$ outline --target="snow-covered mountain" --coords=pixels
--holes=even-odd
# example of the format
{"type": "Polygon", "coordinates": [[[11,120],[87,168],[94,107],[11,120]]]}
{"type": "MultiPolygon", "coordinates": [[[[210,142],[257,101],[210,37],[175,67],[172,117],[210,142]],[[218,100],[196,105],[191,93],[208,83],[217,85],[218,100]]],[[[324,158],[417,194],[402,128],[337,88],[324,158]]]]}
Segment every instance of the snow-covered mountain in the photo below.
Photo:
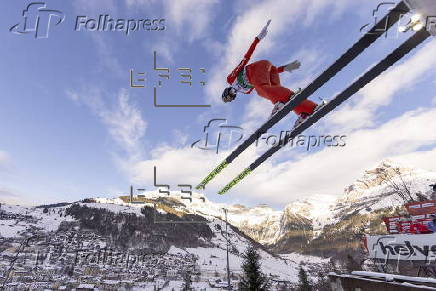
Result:
{"type": "Polygon", "coordinates": [[[429,197],[430,184],[436,183],[436,173],[399,165],[389,160],[385,160],[372,169],[366,170],[359,179],[345,188],[343,194],[337,197],[326,195],[319,195],[313,196],[306,200],[296,201],[289,204],[281,211],[275,211],[265,206],[242,210],[238,215],[248,215],[245,219],[240,217],[237,221],[233,221],[230,214],[229,219],[252,238],[271,247],[275,251],[284,252],[293,250],[297,251],[301,248],[295,246],[295,242],[301,244],[304,240],[310,241],[321,235],[326,227],[331,228],[352,215],[361,215],[368,214],[388,208],[399,208],[406,202],[399,192],[409,192],[412,198],[419,199],[418,195],[429,197]],[[258,213],[256,219],[252,219],[248,213],[258,213]],[[298,249],[285,249],[292,246],[298,249]]]}
{"type": "MultiPolygon", "coordinates": [[[[358,249],[360,238],[363,233],[382,233],[386,231],[381,218],[404,212],[403,205],[411,200],[427,199],[431,198],[431,192],[430,184],[436,184],[436,173],[399,165],[389,160],[385,160],[372,169],[365,171],[359,179],[344,189],[344,194],[337,199],[321,201],[312,200],[306,201],[305,211],[309,211],[306,217],[310,217],[310,222],[313,232],[307,236],[308,242],[306,246],[302,248],[303,252],[321,255],[332,255],[345,249],[358,249]],[[316,210],[316,207],[321,207],[321,211],[316,210]]],[[[270,248],[277,252],[288,252],[294,250],[298,251],[302,249],[295,246],[294,241],[299,239],[288,232],[288,235],[282,234],[280,239],[275,242],[270,248]]]]}
{"type": "MultiPolygon", "coordinates": [[[[429,198],[430,184],[436,183],[436,173],[397,164],[389,160],[385,160],[372,169],[366,170],[355,182],[344,188],[344,192],[338,196],[320,195],[312,196],[305,200],[295,201],[285,206],[283,210],[276,210],[266,205],[259,205],[255,207],[246,207],[242,205],[231,205],[217,204],[209,201],[199,193],[192,203],[186,203],[176,195],[174,198],[184,203],[183,210],[194,213],[203,214],[207,213],[219,217],[223,217],[222,208],[228,208],[228,219],[231,224],[237,227],[250,237],[258,242],[267,246],[272,250],[279,253],[288,253],[294,251],[303,252],[312,241],[318,238],[322,239],[333,231],[342,229],[343,224],[359,216],[369,215],[363,221],[373,218],[377,226],[372,229],[376,232],[383,231],[383,225],[378,224],[383,215],[399,211],[408,198],[418,199],[425,196],[429,198]]],[[[359,229],[364,226],[352,226],[359,229]]]]}
{"type": "MultiPolygon", "coordinates": [[[[182,194],[171,196],[181,203],[180,210],[202,215],[207,214],[223,218],[222,208],[228,209],[228,219],[231,224],[237,227],[254,240],[269,247],[273,251],[281,253],[288,253],[292,251],[303,251],[310,242],[328,232],[334,230],[336,225],[342,223],[354,215],[364,215],[377,212],[380,217],[383,209],[392,208],[399,208],[406,202],[399,192],[409,191],[412,198],[417,199],[417,192],[424,196],[428,194],[430,184],[436,183],[436,173],[399,165],[389,160],[385,160],[372,169],[366,170],[359,179],[345,188],[343,193],[337,197],[328,195],[316,195],[304,200],[295,201],[285,206],[283,210],[276,210],[266,205],[260,205],[253,207],[246,207],[242,205],[228,205],[213,203],[200,194],[194,194],[192,204],[182,199],[182,194]]],[[[145,197],[156,198],[156,193],[146,193],[145,197]]],[[[379,226],[378,230],[383,230],[379,226]]]]}
{"type": "MultiPolygon", "coordinates": [[[[50,270],[50,279],[45,287],[50,288],[53,281],[72,282],[69,286],[77,287],[78,282],[102,282],[100,287],[106,288],[105,282],[114,281],[110,278],[116,275],[118,284],[145,274],[153,277],[152,284],[148,285],[151,279],[144,279],[140,286],[133,282],[129,286],[142,287],[146,290],[153,290],[158,282],[156,277],[171,278],[171,288],[181,288],[183,272],[189,271],[199,277],[194,286],[211,290],[218,290],[223,283],[216,282],[226,277],[226,260],[227,234],[229,238],[229,260],[232,276],[236,278],[241,274],[242,254],[251,243],[257,248],[260,255],[262,271],[278,281],[298,282],[298,264],[306,259],[301,256],[291,256],[283,258],[273,254],[230,224],[226,232],[226,222],[214,216],[220,212],[219,206],[205,202],[215,213],[198,215],[176,199],[160,197],[141,199],[136,198],[135,203],[126,202],[126,197],[113,199],[97,198],[65,205],[49,205],[41,207],[25,207],[3,204],[0,210],[0,273],[5,275],[12,261],[17,270],[7,276],[13,277],[12,284],[24,273],[39,277],[42,271],[35,272],[34,261],[39,266],[39,270],[50,270]],[[116,253],[117,259],[111,259],[111,264],[99,259],[109,254],[112,258],[116,253]],[[130,262],[135,265],[135,273],[129,268],[129,256],[136,258],[130,262]],[[123,261],[119,254],[127,253],[127,262],[123,261]],[[137,258],[145,257],[149,260],[139,263],[137,258]],[[93,275],[92,281],[88,276],[91,271],[93,275]]],[[[37,288],[25,284],[21,287],[37,288]]],[[[257,215],[256,211],[252,211],[253,217],[257,215]]],[[[233,210],[237,213],[238,205],[233,210]]]]}
{"type": "Polygon", "coordinates": [[[338,197],[322,195],[313,196],[308,199],[290,203],[282,210],[277,210],[265,205],[246,207],[242,205],[229,205],[212,202],[199,193],[193,193],[191,199],[186,199],[186,194],[177,192],[168,197],[155,191],[134,195],[132,202],[128,196],[113,198],[88,198],[79,203],[63,205],[53,205],[39,208],[2,205],[0,225],[0,240],[7,243],[1,251],[14,252],[20,245],[14,238],[55,234],[56,240],[62,240],[69,235],[76,236],[80,233],[90,233],[105,245],[110,245],[127,249],[162,251],[170,255],[192,257],[204,274],[223,274],[226,251],[225,225],[223,208],[227,209],[228,213],[230,244],[230,260],[231,268],[236,274],[240,273],[241,254],[249,244],[255,244],[260,250],[264,271],[279,279],[293,282],[297,280],[297,266],[302,261],[310,261],[308,254],[328,257],[359,248],[359,237],[364,233],[380,233],[385,231],[381,217],[400,213],[402,206],[408,199],[422,199],[431,195],[429,184],[436,184],[436,173],[398,165],[387,159],[375,167],[364,172],[360,178],[345,188],[343,194],[338,197]],[[289,255],[280,257],[272,253],[289,255]],[[63,234],[58,238],[59,230],[63,234]],[[295,253],[306,254],[302,256],[295,253]]]}
{"type": "MultiPolygon", "coordinates": [[[[305,200],[295,201],[285,206],[283,210],[277,210],[265,205],[260,205],[253,207],[246,207],[242,205],[228,205],[211,202],[201,194],[193,192],[192,201],[183,199],[183,193],[175,193],[170,196],[178,204],[171,206],[178,211],[224,219],[223,207],[228,210],[228,221],[254,240],[266,246],[271,250],[278,253],[302,252],[311,247],[312,241],[318,238],[322,239],[333,231],[341,229],[340,225],[358,215],[373,215],[380,219],[386,209],[391,207],[391,212],[400,207],[406,202],[399,192],[409,191],[413,199],[417,198],[417,193],[428,196],[429,185],[436,182],[436,173],[399,165],[389,160],[385,160],[372,169],[366,170],[358,180],[344,188],[343,194],[338,196],[320,195],[312,196],[305,200]]],[[[142,195],[148,199],[160,199],[160,195],[155,192],[147,192],[142,195]]],[[[128,197],[123,197],[124,201],[119,200],[97,199],[98,202],[123,203],[127,202],[128,197]]],[[[374,231],[382,231],[383,227],[379,225],[374,231]]],[[[362,226],[353,225],[353,228],[361,228],[362,226]]]]}
{"type": "Polygon", "coordinates": [[[333,212],[337,212],[341,208],[351,207],[351,205],[362,204],[368,209],[375,210],[389,206],[393,207],[401,205],[405,202],[397,192],[410,193],[414,199],[419,194],[429,196],[430,186],[428,185],[436,183],[436,173],[427,171],[420,169],[412,168],[397,164],[389,160],[383,160],[377,167],[365,171],[361,178],[349,186],[345,188],[343,196],[336,201],[336,206],[333,212]]]}

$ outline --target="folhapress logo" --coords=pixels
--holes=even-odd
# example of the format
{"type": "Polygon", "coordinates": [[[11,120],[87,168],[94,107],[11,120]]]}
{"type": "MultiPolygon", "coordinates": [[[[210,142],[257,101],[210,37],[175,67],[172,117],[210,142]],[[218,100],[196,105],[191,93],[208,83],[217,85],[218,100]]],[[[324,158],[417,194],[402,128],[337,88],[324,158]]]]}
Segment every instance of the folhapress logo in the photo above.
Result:
{"type": "Polygon", "coordinates": [[[44,38],[48,38],[50,27],[58,25],[64,21],[65,17],[64,13],[58,10],[47,9],[46,3],[41,2],[33,2],[24,9],[22,14],[23,18],[21,22],[15,25],[10,28],[10,32],[22,35],[23,34],[33,34],[36,39],[44,38]]]}

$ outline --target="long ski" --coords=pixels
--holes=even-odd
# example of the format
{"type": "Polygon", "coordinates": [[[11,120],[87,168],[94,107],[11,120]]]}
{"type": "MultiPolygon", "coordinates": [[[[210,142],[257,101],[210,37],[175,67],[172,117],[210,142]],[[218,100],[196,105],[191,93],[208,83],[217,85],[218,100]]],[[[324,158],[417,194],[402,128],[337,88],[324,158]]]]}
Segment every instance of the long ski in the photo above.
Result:
{"type": "Polygon", "coordinates": [[[299,104],[311,95],[340,71],[358,56],[373,43],[400,19],[400,16],[410,11],[408,7],[402,0],[386,15],[380,20],[362,37],[327,69],[323,72],[311,83],[300,92],[293,97],[290,101],[286,103],[283,109],[278,112],[267,121],[257,130],[241,144],[227,157],[206,176],[196,187],[197,190],[204,189],[207,184],[245,150],[256,141],[259,136],[264,133],[278,122],[299,104]]]}
{"type": "Polygon", "coordinates": [[[315,123],[349,98],[395,63],[430,36],[430,34],[427,30],[423,29],[416,33],[407,40],[376,65],[370,69],[347,88],[336,96],[324,106],[309,117],[302,123],[290,132],[277,145],[271,148],[253,162],[249,167],[245,169],[222,189],[217,194],[225,194],[230,189],[244,178],[271,156],[283,147],[291,140],[315,123]]]}

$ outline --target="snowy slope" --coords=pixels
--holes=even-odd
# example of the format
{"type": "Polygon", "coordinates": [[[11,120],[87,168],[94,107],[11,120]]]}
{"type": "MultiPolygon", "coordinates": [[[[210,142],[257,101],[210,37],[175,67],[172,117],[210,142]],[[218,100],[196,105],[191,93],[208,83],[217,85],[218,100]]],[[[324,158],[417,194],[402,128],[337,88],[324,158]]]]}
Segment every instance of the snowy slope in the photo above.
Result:
{"type": "MultiPolygon", "coordinates": [[[[48,208],[48,213],[43,213],[45,208],[28,208],[19,206],[7,205],[2,205],[2,218],[0,221],[0,237],[20,237],[26,234],[29,229],[35,228],[42,232],[48,232],[57,230],[62,221],[74,221],[73,217],[65,215],[65,209],[70,206],[48,208]]],[[[214,234],[209,244],[214,247],[201,247],[181,249],[175,247],[171,247],[169,253],[175,254],[188,252],[197,256],[201,272],[208,279],[213,278],[216,273],[221,275],[225,274],[226,262],[226,246],[227,242],[225,228],[226,226],[224,221],[213,217],[213,215],[207,215],[210,222],[207,224],[214,234]]],[[[297,281],[297,266],[293,261],[287,260],[278,256],[274,256],[264,250],[259,249],[261,260],[262,269],[265,273],[274,275],[277,278],[282,280],[297,281]]],[[[230,270],[235,274],[241,274],[242,255],[245,250],[251,243],[249,239],[236,232],[229,226],[230,270]]],[[[123,202],[121,199],[103,199],[97,198],[95,203],[78,203],[81,205],[85,205],[89,208],[96,208],[105,209],[115,213],[130,213],[143,216],[140,210],[145,204],[131,204],[123,202]]],[[[207,205],[218,214],[220,209],[217,205],[207,205]]],[[[254,216],[259,215],[259,209],[252,211],[254,216]]],[[[178,209],[187,209],[179,206],[178,209]]],[[[153,206],[153,202],[151,204],[147,206],[153,206]]],[[[202,210],[206,210],[203,205],[202,210]]]]}
{"type": "MultiPolygon", "coordinates": [[[[214,231],[215,236],[211,241],[217,246],[213,248],[188,248],[185,250],[174,248],[170,250],[173,253],[182,253],[187,252],[198,256],[202,273],[208,273],[212,275],[216,271],[223,273],[226,269],[226,236],[225,232],[216,230],[216,225],[219,225],[221,229],[225,230],[225,223],[220,220],[213,220],[209,225],[214,231]]],[[[297,281],[298,270],[296,269],[298,265],[289,259],[289,261],[284,258],[275,257],[259,248],[259,253],[261,257],[261,263],[262,271],[267,274],[272,274],[276,276],[281,280],[288,280],[293,282],[297,281]]],[[[246,248],[250,243],[247,239],[242,237],[229,228],[229,234],[230,242],[229,247],[230,251],[229,260],[229,264],[231,272],[238,274],[242,273],[241,265],[243,261],[242,255],[246,248]]]]}
{"type": "Polygon", "coordinates": [[[12,205],[2,204],[1,212],[3,216],[0,222],[0,237],[16,237],[24,234],[33,228],[47,232],[57,230],[62,221],[71,221],[74,219],[69,216],[65,216],[65,207],[60,207],[56,208],[56,212],[52,210],[48,213],[43,213],[44,208],[25,207],[17,205],[12,205]]]}

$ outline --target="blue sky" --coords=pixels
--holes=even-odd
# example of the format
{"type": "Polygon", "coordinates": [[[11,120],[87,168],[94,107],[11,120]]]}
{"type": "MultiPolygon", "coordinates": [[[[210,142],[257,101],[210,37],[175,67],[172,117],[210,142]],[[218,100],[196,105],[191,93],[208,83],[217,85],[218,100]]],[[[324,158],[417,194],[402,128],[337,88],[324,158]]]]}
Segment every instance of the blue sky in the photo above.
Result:
{"type": "MultiPolygon", "coordinates": [[[[30,204],[76,200],[91,196],[112,197],[126,192],[130,184],[153,191],[153,165],[158,168],[158,183],[170,184],[173,191],[179,190],[177,184],[195,184],[229,153],[226,148],[218,154],[191,147],[191,143],[203,137],[203,127],[211,118],[226,118],[229,125],[242,126],[247,134],[262,124],[269,116],[273,105],[254,94],[241,96],[229,104],[222,104],[220,97],[228,72],[238,63],[246,49],[268,19],[272,19],[268,35],[258,46],[251,60],[267,59],[279,66],[297,58],[303,64],[298,71],[282,76],[282,84],[292,89],[305,86],[361,36],[360,27],[374,20],[371,12],[381,1],[291,1],[279,0],[235,1],[165,0],[45,1],[48,8],[62,11],[66,17],[63,23],[50,27],[49,38],[35,39],[32,34],[20,35],[9,32],[10,27],[22,21],[22,11],[31,1],[3,1],[0,29],[2,62],[0,84],[0,201],[30,204]],[[77,15],[97,18],[101,14],[108,14],[115,19],[165,19],[165,31],[133,31],[127,36],[121,31],[73,31],[77,15]],[[162,104],[211,104],[210,108],[169,108],[153,106],[153,88],[159,79],[153,68],[153,51],[157,52],[159,66],[170,68],[170,80],[165,80],[158,92],[158,102],[162,104]],[[146,73],[145,88],[129,88],[129,69],[146,73]],[[192,67],[192,87],[179,83],[179,67],[192,67]]],[[[297,199],[323,196],[336,197],[366,169],[388,158],[410,166],[436,171],[436,115],[435,40],[428,40],[390,70],[366,87],[307,133],[317,135],[334,134],[347,135],[347,145],[342,148],[319,147],[308,152],[301,148],[283,150],[225,196],[217,196],[216,191],[253,161],[265,148],[251,148],[203,192],[210,200],[251,205],[265,202],[277,208],[297,199]]],[[[311,98],[316,101],[318,97],[329,99],[408,37],[410,33],[397,35],[394,31],[369,49],[311,98]]],[[[296,117],[291,115],[273,128],[272,132],[289,129],[296,117]]],[[[382,7],[379,15],[383,15],[387,8],[382,7]]]]}

